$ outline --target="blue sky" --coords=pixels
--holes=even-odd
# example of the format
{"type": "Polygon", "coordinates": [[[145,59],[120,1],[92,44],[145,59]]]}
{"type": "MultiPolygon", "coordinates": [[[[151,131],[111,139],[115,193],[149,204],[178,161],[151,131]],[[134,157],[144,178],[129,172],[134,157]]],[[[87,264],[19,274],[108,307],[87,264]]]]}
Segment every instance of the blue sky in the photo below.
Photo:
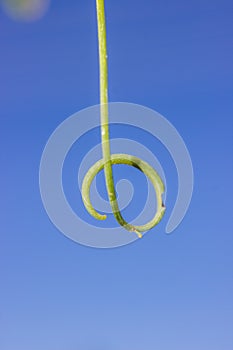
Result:
{"type": "MultiPolygon", "coordinates": [[[[0,348],[4,350],[124,350],[128,349],[231,350],[233,345],[232,254],[233,241],[232,234],[232,130],[232,3],[228,1],[172,1],[132,0],[106,1],[109,62],[109,101],[122,101],[142,104],[158,111],[173,123],[184,139],[192,157],[195,176],[195,187],[190,209],[178,229],[171,236],[164,233],[167,219],[172,209],[177,191],[177,180],[174,165],[163,147],[144,134],[139,135],[142,143],[154,150],[164,169],[168,183],[167,212],[163,222],[139,241],[121,248],[105,250],[84,247],[64,237],[51,223],[43,207],[40,197],[38,181],[39,162],[44,146],[53,130],[66,118],[77,111],[98,103],[98,64],[95,7],[95,1],[52,1],[49,11],[41,20],[28,23],[13,20],[0,12],[1,62],[0,66],[1,112],[1,193],[1,255],[0,348]]],[[[99,178],[100,191],[104,191],[103,181],[99,178]]],[[[86,147],[94,140],[90,134],[86,147]]],[[[142,176],[134,181],[144,184],[142,176]]],[[[118,128],[115,132],[124,134],[125,130],[118,128]]],[[[132,210],[138,211],[139,207],[134,203],[132,210]]],[[[137,139],[132,131],[132,138],[137,139]]]]}

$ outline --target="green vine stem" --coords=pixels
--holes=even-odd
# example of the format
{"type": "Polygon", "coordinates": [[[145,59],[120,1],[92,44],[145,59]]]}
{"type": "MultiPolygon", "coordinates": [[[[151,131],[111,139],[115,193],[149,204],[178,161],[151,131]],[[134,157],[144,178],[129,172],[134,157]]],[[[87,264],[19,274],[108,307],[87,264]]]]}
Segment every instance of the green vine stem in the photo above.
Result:
{"type": "Polygon", "coordinates": [[[149,230],[159,223],[163,216],[165,211],[165,207],[162,200],[162,196],[164,192],[164,185],[161,179],[157,173],[149,164],[134,156],[125,154],[111,154],[109,138],[108,111],[108,79],[107,56],[106,32],[104,0],[96,0],[98,31],[99,55],[100,88],[100,105],[101,127],[101,132],[102,150],[103,158],[95,163],[88,171],[84,178],[82,186],[82,196],[84,204],[88,212],[95,218],[99,220],[103,220],[106,219],[106,215],[101,214],[96,211],[93,206],[90,199],[90,186],[95,176],[104,168],[105,178],[108,196],[112,211],[118,223],[126,229],[126,230],[137,233],[138,237],[142,237],[142,233],[149,230]],[[151,221],[143,225],[133,225],[125,221],[119,209],[114,183],[112,168],[112,164],[126,164],[134,167],[140,170],[149,178],[153,185],[156,193],[157,201],[157,211],[151,221]]]}

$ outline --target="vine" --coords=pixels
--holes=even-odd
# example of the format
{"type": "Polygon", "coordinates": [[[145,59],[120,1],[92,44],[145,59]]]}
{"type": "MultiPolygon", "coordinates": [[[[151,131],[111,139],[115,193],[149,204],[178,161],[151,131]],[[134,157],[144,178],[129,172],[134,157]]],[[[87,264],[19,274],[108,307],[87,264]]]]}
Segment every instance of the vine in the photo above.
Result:
{"type": "Polygon", "coordinates": [[[164,185],[158,173],[146,162],[134,156],[126,154],[111,154],[109,137],[108,112],[108,78],[107,55],[106,30],[104,0],[96,0],[96,5],[98,29],[99,63],[100,89],[100,111],[101,127],[102,159],[98,161],[89,169],[84,178],[82,186],[82,196],[83,202],[88,212],[95,218],[99,220],[105,220],[107,216],[96,211],[93,206],[90,199],[90,187],[93,180],[100,171],[104,169],[106,186],[109,200],[113,213],[118,223],[127,230],[135,233],[140,237],[142,237],[142,233],[149,230],[159,223],[163,216],[165,211],[165,207],[162,200],[162,195],[164,192],[164,185]],[[144,173],[151,181],[155,190],[157,199],[157,210],[151,221],[143,225],[133,225],[125,221],[119,209],[114,183],[112,168],[112,164],[126,164],[135,167],[144,173]]]}

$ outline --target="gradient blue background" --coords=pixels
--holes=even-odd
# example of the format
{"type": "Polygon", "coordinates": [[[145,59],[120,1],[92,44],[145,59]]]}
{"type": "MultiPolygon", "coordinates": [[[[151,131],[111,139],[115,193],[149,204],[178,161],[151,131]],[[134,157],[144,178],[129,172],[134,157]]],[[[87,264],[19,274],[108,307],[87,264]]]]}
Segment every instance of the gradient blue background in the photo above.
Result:
{"type": "MultiPolygon", "coordinates": [[[[168,210],[162,223],[136,243],[118,249],[100,250],[84,247],[64,237],[50,222],[41,202],[38,183],[39,162],[45,144],[52,131],[68,116],[83,108],[98,103],[98,65],[95,8],[95,0],[75,1],[53,1],[47,14],[38,22],[26,23],[14,21],[1,12],[0,17],[1,137],[1,249],[0,350],[155,350],[187,350],[229,350],[233,348],[232,227],[232,145],[232,71],[232,2],[225,0],[168,1],[138,0],[106,1],[109,55],[110,100],[138,103],[156,110],[168,118],[183,136],[191,155],[195,174],[195,190],[189,211],[179,228],[169,236],[163,233],[177,193],[177,180],[174,165],[162,146],[156,144],[154,150],[166,173],[168,184],[168,210]]],[[[141,133],[140,142],[153,149],[147,135],[141,133]]],[[[132,209],[137,212],[141,203],[137,200],[132,209]]],[[[134,181],[143,185],[143,176],[134,181]]],[[[86,215],[80,204],[81,215],[86,215]]],[[[99,185],[104,186],[100,176],[99,185]]]]}

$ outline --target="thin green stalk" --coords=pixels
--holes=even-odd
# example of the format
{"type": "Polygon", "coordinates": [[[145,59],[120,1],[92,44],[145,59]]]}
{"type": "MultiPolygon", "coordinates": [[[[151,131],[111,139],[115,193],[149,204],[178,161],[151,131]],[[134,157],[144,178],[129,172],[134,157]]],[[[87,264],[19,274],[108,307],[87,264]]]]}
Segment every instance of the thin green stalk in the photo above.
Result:
{"type": "Polygon", "coordinates": [[[101,130],[102,150],[103,158],[92,166],[87,173],[83,181],[82,190],[82,196],[85,207],[90,214],[97,219],[102,220],[106,219],[106,215],[103,215],[97,212],[93,207],[90,200],[90,187],[93,180],[97,173],[103,169],[105,173],[105,179],[109,201],[114,215],[119,224],[129,231],[133,231],[137,233],[139,237],[143,237],[141,233],[149,230],[160,222],[164,214],[165,208],[162,201],[162,195],[164,191],[164,186],[162,180],[154,169],[147,163],[134,156],[123,154],[117,154],[111,155],[109,137],[108,112],[108,80],[107,57],[106,32],[104,0],[96,0],[98,31],[99,57],[100,90],[100,104],[101,130]],[[131,225],[125,221],[121,214],[116,197],[112,168],[112,164],[125,164],[136,167],[144,173],[151,181],[155,190],[157,198],[157,211],[151,221],[144,225],[138,226],[131,225]]]}

